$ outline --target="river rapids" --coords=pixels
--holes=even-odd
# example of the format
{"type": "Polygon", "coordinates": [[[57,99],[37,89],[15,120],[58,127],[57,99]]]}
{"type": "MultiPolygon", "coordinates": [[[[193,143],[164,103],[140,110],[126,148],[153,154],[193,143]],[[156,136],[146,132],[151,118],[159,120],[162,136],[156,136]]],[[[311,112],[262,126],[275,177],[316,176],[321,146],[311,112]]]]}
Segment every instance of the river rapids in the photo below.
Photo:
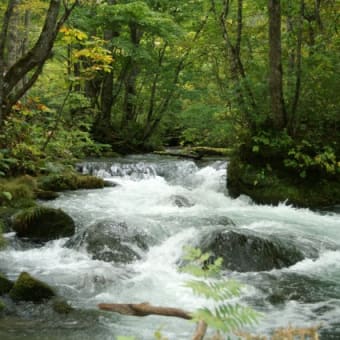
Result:
{"type": "Polygon", "coordinates": [[[0,318],[0,340],[26,339],[77,340],[115,339],[119,336],[134,336],[139,340],[155,339],[154,334],[157,329],[170,340],[190,339],[195,327],[194,323],[178,319],[153,316],[142,318],[123,316],[98,310],[96,306],[100,302],[133,303],[148,302],[155,305],[178,307],[191,311],[212,303],[196,296],[184,284],[191,276],[178,271],[178,265],[183,255],[183,246],[196,246],[200,237],[205,233],[223,228],[222,222],[225,217],[233,221],[235,230],[250,230],[269,239],[273,237],[287,243],[293,243],[303,250],[307,255],[303,260],[289,267],[257,272],[241,272],[225,270],[223,276],[237,280],[243,284],[242,294],[238,301],[261,312],[262,316],[257,325],[247,328],[248,332],[266,335],[274,329],[287,326],[302,327],[321,325],[321,339],[340,339],[340,211],[314,211],[292,207],[283,202],[278,206],[256,205],[246,195],[235,199],[229,197],[226,187],[227,162],[214,159],[196,162],[152,155],[126,157],[121,159],[88,161],[78,165],[82,172],[97,175],[117,185],[96,190],[82,190],[62,193],[58,199],[43,204],[64,210],[75,220],[78,234],[100,221],[112,221],[123,223],[145,235],[149,249],[139,252],[140,257],[128,263],[105,262],[93,259],[84,247],[66,247],[67,239],[56,240],[39,247],[18,247],[13,233],[7,234],[10,246],[0,253],[0,270],[14,281],[21,271],[25,271],[55,287],[59,295],[66,299],[77,310],[69,315],[59,315],[44,306],[23,305],[18,315],[0,318]],[[190,203],[185,206],[177,203],[175,197],[190,203]],[[318,255],[308,256],[309,249],[312,253],[318,255]]]}

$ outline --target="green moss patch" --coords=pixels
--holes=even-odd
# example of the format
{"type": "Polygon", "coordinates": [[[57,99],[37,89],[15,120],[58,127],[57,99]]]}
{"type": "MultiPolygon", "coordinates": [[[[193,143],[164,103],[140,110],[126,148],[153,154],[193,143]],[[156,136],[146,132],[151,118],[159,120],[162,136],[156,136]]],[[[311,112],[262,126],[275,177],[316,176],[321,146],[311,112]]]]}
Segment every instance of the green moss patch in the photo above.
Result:
{"type": "Polygon", "coordinates": [[[72,306],[66,301],[64,299],[58,298],[54,298],[52,302],[52,306],[53,310],[59,314],[68,314],[74,310],[72,306]]]}
{"type": "Polygon", "coordinates": [[[16,232],[18,237],[26,237],[38,241],[47,241],[63,237],[73,236],[75,229],[75,225],[72,218],[60,209],[56,209],[38,206],[27,209],[25,209],[13,216],[13,222],[12,227],[16,232]]]}
{"type": "Polygon", "coordinates": [[[26,301],[41,302],[45,300],[49,299],[55,296],[53,289],[45,283],[37,279],[36,279],[26,272],[22,272],[15,283],[12,289],[10,290],[9,295],[14,301],[26,301]]]}
{"type": "Polygon", "coordinates": [[[335,205],[340,203],[340,182],[329,179],[303,179],[290,173],[274,170],[269,167],[262,167],[243,163],[239,160],[233,158],[228,167],[228,172],[227,185],[230,195],[234,197],[244,194],[252,198],[256,203],[276,205],[281,202],[287,201],[289,203],[299,207],[318,208],[335,205]]]}
{"type": "Polygon", "coordinates": [[[38,186],[40,190],[49,191],[61,191],[83,189],[89,189],[102,188],[104,187],[104,183],[103,179],[94,176],[84,175],[80,175],[73,172],[62,174],[54,174],[46,176],[40,177],[38,180],[38,186]]]}

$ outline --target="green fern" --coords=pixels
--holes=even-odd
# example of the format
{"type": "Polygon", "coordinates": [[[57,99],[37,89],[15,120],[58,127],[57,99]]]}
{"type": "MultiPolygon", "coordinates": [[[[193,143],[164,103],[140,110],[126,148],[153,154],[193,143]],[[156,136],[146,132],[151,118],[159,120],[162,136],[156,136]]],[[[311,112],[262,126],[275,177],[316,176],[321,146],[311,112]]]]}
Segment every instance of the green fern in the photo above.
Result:
{"type": "Polygon", "coordinates": [[[215,305],[213,309],[205,307],[199,309],[192,313],[193,321],[197,322],[201,320],[205,321],[211,328],[224,333],[228,333],[239,330],[244,326],[256,323],[260,315],[251,308],[228,302],[229,299],[240,296],[242,285],[234,280],[224,280],[221,276],[222,258],[215,259],[213,262],[209,262],[211,258],[210,253],[202,253],[201,249],[189,248],[185,248],[186,253],[184,259],[190,262],[180,270],[202,279],[197,281],[197,279],[186,282],[185,286],[191,288],[194,294],[214,301],[215,305]]]}

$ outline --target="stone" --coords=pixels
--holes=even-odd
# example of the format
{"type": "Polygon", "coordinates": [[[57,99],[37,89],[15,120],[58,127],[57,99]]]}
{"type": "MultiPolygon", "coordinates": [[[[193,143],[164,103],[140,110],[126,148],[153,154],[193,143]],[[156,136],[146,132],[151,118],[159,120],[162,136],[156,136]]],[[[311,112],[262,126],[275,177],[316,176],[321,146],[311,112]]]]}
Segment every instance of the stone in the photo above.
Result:
{"type": "Polygon", "coordinates": [[[264,238],[251,232],[243,230],[242,231],[225,230],[214,232],[204,236],[200,247],[203,252],[211,252],[214,257],[223,257],[223,267],[230,270],[241,272],[267,271],[271,269],[288,267],[304,259],[303,253],[295,247],[290,245],[285,245],[278,240],[264,238]]]}
{"type": "Polygon", "coordinates": [[[62,174],[58,173],[40,177],[38,180],[38,189],[45,191],[64,191],[68,190],[89,189],[95,189],[104,187],[104,180],[101,178],[89,175],[81,175],[74,172],[67,172],[62,174]]]}
{"type": "Polygon", "coordinates": [[[80,234],[69,240],[66,244],[67,247],[76,248],[85,247],[87,251],[91,254],[93,259],[101,260],[107,262],[128,263],[141,258],[141,254],[148,249],[146,241],[146,236],[135,229],[130,228],[123,222],[104,221],[93,225],[80,234]]]}
{"type": "Polygon", "coordinates": [[[59,194],[57,192],[44,190],[37,190],[35,193],[37,199],[44,200],[53,200],[59,197],[59,194]]]}
{"type": "Polygon", "coordinates": [[[68,302],[63,299],[59,298],[54,298],[52,301],[52,307],[55,312],[59,314],[67,314],[71,313],[74,309],[73,308],[68,302]]]}
{"type": "Polygon", "coordinates": [[[22,272],[19,276],[12,289],[10,290],[9,295],[14,301],[31,301],[37,303],[50,299],[55,296],[53,289],[45,283],[33,277],[26,272],[22,272]]]}
{"type": "Polygon", "coordinates": [[[179,195],[172,195],[170,198],[171,202],[178,207],[182,208],[183,207],[190,207],[194,206],[194,203],[192,202],[187,198],[183,196],[179,195]]]}
{"type": "Polygon", "coordinates": [[[13,282],[8,279],[2,274],[0,272],[0,296],[8,293],[12,288],[14,284],[13,282]]]}
{"type": "Polygon", "coordinates": [[[64,237],[68,237],[73,235],[75,231],[75,225],[72,218],[60,209],[56,209],[40,206],[25,209],[13,216],[13,220],[12,227],[14,231],[16,231],[18,237],[25,238],[40,242],[44,242],[64,237]]]}

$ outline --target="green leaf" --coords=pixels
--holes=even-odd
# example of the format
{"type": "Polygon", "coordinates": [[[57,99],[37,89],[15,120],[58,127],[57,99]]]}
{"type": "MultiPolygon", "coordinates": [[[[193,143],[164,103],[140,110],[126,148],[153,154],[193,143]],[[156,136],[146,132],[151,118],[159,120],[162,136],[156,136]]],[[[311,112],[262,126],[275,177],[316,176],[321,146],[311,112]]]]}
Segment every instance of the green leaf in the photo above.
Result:
{"type": "Polygon", "coordinates": [[[9,192],[2,192],[2,195],[9,201],[13,200],[11,199],[13,198],[11,193],[9,192]]]}

